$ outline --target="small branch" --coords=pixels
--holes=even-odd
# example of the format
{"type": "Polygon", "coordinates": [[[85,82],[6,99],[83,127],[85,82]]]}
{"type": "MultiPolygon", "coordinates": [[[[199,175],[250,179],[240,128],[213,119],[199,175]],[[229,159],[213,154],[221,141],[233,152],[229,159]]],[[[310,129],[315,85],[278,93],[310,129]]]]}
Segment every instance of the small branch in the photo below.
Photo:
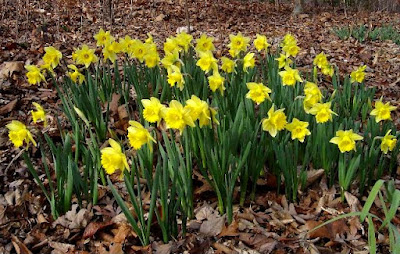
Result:
{"type": "Polygon", "coordinates": [[[187,30],[189,34],[191,33],[190,24],[190,20],[188,6],[188,0],[185,0],[185,6],[186,18],[187,26],[187,30]]]}
{"type": "Polygon", "coordinates": [[[114,22],[114,17],[113,8],[114,10],[113,5],[113,0],[109,0],[109,7],[110,17],[111,29],[112,31],[112,27],[114,22]]]}
{"type": "Polygon", "coordinates": [[[25,149],[21,149],[19,153],[14,157],[8,165],[5,170],[6,173],[10,167],[15,161],[16,160],[23,154],[24,150],[25,149]]]}
{"type": "Polygon", "coordinates": [[[26,10],[25,15],[26,13],[26,19],[28,25],[29,23],[29,0],[26,0],[26,10]]]}
{"type": "Polygon", "coordinates": [[[102,6],[102,27],[104,30],[105,26],[105,1],[107,0],[102,0],[101,6],[102,6]]]}
{"type": "Polygon", "coordinates": [[[24,218],[20,219],[13,219],[0,224],[0,228],[5,226],[9,224],[10,223],[17,222],[25,220],[24,218]]]}

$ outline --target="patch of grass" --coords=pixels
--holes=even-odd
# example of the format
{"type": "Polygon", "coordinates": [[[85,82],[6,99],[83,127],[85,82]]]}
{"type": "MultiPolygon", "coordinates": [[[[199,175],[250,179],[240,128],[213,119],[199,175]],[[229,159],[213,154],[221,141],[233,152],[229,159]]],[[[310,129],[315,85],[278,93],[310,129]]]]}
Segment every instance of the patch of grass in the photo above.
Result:
{"type": "Polygon", "coordinates": [[[341,40],[346,40],[350,38],[351,34],[351,32],[350,27],[340,27],[342,28],[337,27],[339,28],[334,28],[333,31],[341,40]]]}
{"type": "Polygon", "coordinates": [[[337,35],[341,40],[346,40],[352,37],[362,43],[366,41],[366,40],[377,41],[377,40],[382,41],[390,40],[400,46],[400,32],[395,29],[392,25],[387,25],[380,27],[376,27],[373,29],[369,29],[364,24],[357,27],[353,27],[351,26],[334,28],[333,33],[337,35]]]}

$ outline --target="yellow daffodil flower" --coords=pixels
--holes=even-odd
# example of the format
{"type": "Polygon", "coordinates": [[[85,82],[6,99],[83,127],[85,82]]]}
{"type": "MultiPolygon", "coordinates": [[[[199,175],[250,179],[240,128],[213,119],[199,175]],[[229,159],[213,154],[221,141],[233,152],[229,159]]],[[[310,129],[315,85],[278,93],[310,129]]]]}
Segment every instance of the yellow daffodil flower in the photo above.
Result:
{"type": "Polygon", "coordinates": [[[197,96],[193,95],[192,94],[191,99],[190,99],[186,101],[185,111],[186,109],[193,121],[199,120],[199,123],[201,128],[206,125],[209,125],[211,122],[211,111],[209,106],[206,101],[200,100],[197,96]]]}
{"type": "Polygon", "coordinates": [[[82,48],[80,49],[76,49],[74,54],[73,55],[73,60],[78,64],[86,65],[85,66],[87,69],[92,63],[96,63],[98,60],[97,56],[95,55],[95,51],[94,49],[90,49],[87,45],[82,45],[82,48]]]}
{"type": "Polygon", "coordinates": [[[145,144],[148,144],[149,149],[152,151],[151,141],[152,142],[156,143],[156,141],[151,135],[147,129],[143,127],[143,125],[136,121],[129,121],[130,127],[128,127],[128,135],[129,142],[133,149],[138,150],[145,144]]]}
{"type": "Polygon", "coordinates": [[[25,141],[28,149],[29,142],[30,143],[31,141],[35,147],[37,145],[30,132],[27,128],[22,122],[15,120],[12,121],[12,122],[6,125],[6,126],[9,130],[9,135],[8,135],[10,140],[14,145],[17,148],[21,147],[25,141]]]}
{"type": "Polygon", "coordinates": [[[290,34],[286,34],[281,44],[282,49],[285,53],[286,57],[292,56],[295,57],[298,53],[300,49],[297,45],[297,41],[294,36],[293,36],[290,34]]]}
{"type": "Polygon", "coordinates": [[[256,34],[256,38],[253,43],[257,51],[267,50],[270,45],[267,40],[267,37],[263,35],[256,34]]]}
{"type": "Polygon", "coordinates": [[[356,143],[355,141],[363,140],[363,137],[355,133],[354,134],[352,129],[346,131],[340,130],[336,132],[336,137],[335,137],[330,140],[330,143],[337,144],[341,153],[347,152],[352,150],[356,151],[356,143]]]}
{"type": "Polygon", "coordinates": [[[184,87],[185,81],[180,69],[176,66],[175,65],[171,65],[168,69],[167,81],[170,86],[173,87],[176,85],[182,91],[184,87]]]}
{"type": "Polygon", "coordinates": [[[221,57],[222,65],[221,64],[221,69],[226,73],[232,73],[235,69],[235,61],[232,60],[226,57],[221,57]]]}
{"type": "Polygon", "coordinates": [[[328,64],[324,66],[322,66],[321,71],[323,74],[331,77],[334,75],[334,69],[332,65],[328,64]]]}
{"type": "Polygon", "coordinates": [[[217,61],[214,57],[212,53],[209,50],[208,52],[202,53],[200,53],[200,58],[197,62],[196,65],[200,67],[205,73],[207,73],[212,69],[216,69],[217,67],[217,61]]]}
{"type": "Polygon", "coordinates": [[[82,84],[85,80],[85,76],[79,72],[79,69],[74,65],[68,65],[68,68],[74,71],[72,72],[68,72],[68,76],[70,77],[72,81],[78,84],[82,84]]]}
{"type": "Polygon", "coordinates": [[[136,40],[132,47],[132,57],[135,58],[142,63],[143,62],[145,57],[149,50],[148,45],[139,40],[136,40]]]}
{"type": "Polygon", "coordinates": [[[153,42],[147,42],[146,43],[147,39],[144,44],[146,45],[148,51],[153,51],[157,52],[157,44],[156,44],[153,42]]]}
{"type": "Polygon", "coordinates": [[[145,43],[153,43],[154,39],[153,41],[153,35],[152,37],[151,33],[147,33],[148,38],[145,40],[145,43]]]}
{"type": "Polygon", "coordinates": [[[129,166],[125,155],[122,151],[121,147],[119,143],[112,139],[109,139],[108,141],[111,147],[108,147],[101,149],[101,163],[107,174],[112,174],[117,170],[119,170],[123,172],[125,169],[129,170],[129,166]]]}
{"type": "Polygon", "coordinates": [[[184,32],[180,32],[182,33],[177,34],[176,39],[178,45],[183,48],[185,52],[189,52],[188,51],[191,45],[192,39],[193,41],[193,36],[183,31],[184,32]]]}
{"type": "Polygon", "coordinates": [[[364,81],[365,77],[365,71],[367,67],[366,65],[359,67],[358,69],[352,72],[351,73],[351,83],[358,82],[358,83],[362,83],[364,81]]]}
{"type": "Polygon", "coordinates": [[[153,68],[157,66],[160,60],[159,55],[157,51],[149,51],[144,57],[145,65],[149,68],[153,68]]]}
{"type": "Polygon", "coordinates": [[[179,53],[178,51],[174,51],[174,52],[167,54],[164,57],[161,61],[162,65],[167,69],[171,67],[172,65],[176,65],[178,68],[180,65],[179,53]]]}
{"type": "Polygon", "coordinates": [[[170,54],[176,51],[180,52],[182,50],[178,44],[178,42],[176,38],[174,37],[168,37],[164,43],[163,47],[165,54],[170,54]]]}
{"type": "Polygon", "coordinates": [[[261,83],[250,82],[246,84],[249,91],[246,95],[246,99],[247,98],[252,100],[258,105],[266,100],[265,99],[271,100],[269,94],[271,93],[271,89],[270,89],[266,86],[265,86],[261,83]]]}
{"type": "Polygon", "coordinates": [[[134,43],[135,45],[135,40],[133,40],[130,36],[126,35],[124,38],[120,38],[119,40],[119,44],[121,49],[121,52],[129,54],[132,54],[134,43]]]}
{"type": "Polygon", "coordinates": [[[333,114],[337,116],[337,114],[331,110],[331,102],[327,102],[327,103],[315,103],[309,111],[310,114],[315,115],[317,123],[324,123],[330,121],[332,121],[332,116],[333,114]]]}
{"type": "Polygon", "coordinates": [[[33,122],[36,123],[39,121],[42,121],[45,128],[47,125],[46,114],[42,106],[39,104],[35,102],[32,102],[33,105],[36,109],[36,111],[31,110],[32,118],[33,118],[33,122]]]}
{"type": "Polygon", "coordinates": [[[317,103],[322,101],[323,96],[319,88],[315,83],[307,81],[305,85],[304,90],[305,97],[303,103],[304,109],[307,114],[310,114],[310,112],[309,112],[313,106],[317,103]]]}
{"type": "Polygon", "coordinates": [[[149,98],[151,99],[142,99],[141,102],[144,108],[143,112],[143,116],[145,120],[151,123],[160,122],[162,117],[161,113],[163,108],[165,108],[166,107],[162,104],[160,102],[157,98],[153,97],[149,98]]]}
{"type": "Polygon", "coordinates": [[[380,101],[376,101],[375,105],[375,109],[372,110],[370,114],[370,115],[375,116],[375,119],[376,123],[377,123],[383,120],[392,120],[391,115],[391,111],[395,110],[397,108],[394,106],[390,105],[390,103],[389,102],[385,103],[382,102],[382,99],[378,100],[380,101]]]}
{"type": "Polygon", "coordinates": [[[296,57],[300,50],[300,47],[295,44],[287,44],[289,45],[285,45],[282,49],[286,54],[287,57],[292,56],[292,57],[296,57]]]}
{"type": "Polygon", "coordinates": [[[324,53],[325,52],[322,52],[316,56],[313,61],[313,64],[319,68],[321,69],[329,64],[327,57],[324,53]]]}
{"type": "Polygon", "coordinates": [[[284,54],[280,54],[280,57],[275,59],[277,62],[278,60],[279,69],[281,69],[287,66],[288,66],[293,63],[293,61],[285,55],[284,54]]]}
{"type": "Polygon", "coordinates": [[[213,42],[214,38],[212,37],[208,37],[207,35],[203,34],[202,34],[200,38],[196,40],[196,47],[195,49],[197,53],[210,51],[214,51],[215,49],[213,42]]]}
{"type": "Polygon", "coordinates": [[[44,63],[39,66],[40,70],[44,71],[43,70],[50,72],[54,77],[56,75],[51,64],[44,63]]]}
{"type": "Polygon", "coordinates": [[[181,103],[173,99],[170,103],[168,108],[166,108],[162,109],[162,114],[166,124],[166,127],[179,130],[181,135],[186,126],[189,126],[194,127],[195,125],[190,115],[189,114],[188,110],[185,110],[181,103]]]}
{"type": "Polygon", "coordinates": [[[199,117],[204,111],[208,110],[208,106],[207,102],[204,101],[199,98],[195,95],[192,95],[191,98],[186,101],[185,109],[187,109],[193,121],[195,121],[200,118],[199,117]]]}
{"type": "Polygon", "coordinates": [[[382,142],[380,147],[382,152],[385,154],[389,153],[387,152],[389,151],[393,151],[394,147],[395,148],[397,141],[397,140],[394,135],[390,135],[391,130],[390,129],[382,139],[382,142]]]}
{"type": "Polygon", "coordinates": [[[216,72],[213,72],[213,75],[208,77],[208,81],[210,89],[214,92],[218,89],[222,95],[224,90],[226,89],[224,85],[224,81],[225,81],[224,77],[221,76],[218,71],[214,71],[216,72]]]}
{"type": "Polygon", "coordinates": [[[113,43],[107,44],[105,45],[102,51],[103,55],[104,61],[109,60],[113,63],[115,62],[117,58],[117,54],[121,52],[121,47],[119,43],[115,41],[111,42],[113,43]]]}
{"type": "Polygon", "coordinates": [[[243,59],[243,70],[247,73],[249,68],[254,68],[255,64],[254,53],[249,53],[251,52],[247,53],[243,59]]]}
{"type": "Polygon", "coordinates": [[[38,84],[40,84],[41,81],[45,81],[45,79],[43,75],[38,67],[34,65],[25,65],[25,69],[29,72],[26,73],[26,77],[28,78],[28,83],[33,85],[38,84]]]}
{"type": "Polygon", "coordinates": [[[280,71],[279,74],[281,76],[283,85],[286,86],[294,86],[298,80],[298,82],[303,82],[299,74],[299,72],[297,69],[293,69],[288,66],[285,66],[285,70],[284,71],[280,71]]]}
{"type": "Polygon", "coordinates": [[[248,50],[247,49],[247,47],[250,41],[250,38],[248,37],[243,36],[241,32],[240,31],[237,35],[229,34],[230,42],[228,45],[229,49],[230,49],[229,52],[230,52],[232,57],[236,57],[240,52],[248,50]]]}
{"type": "Polygon", "coordinates": [[[286,125],[286,129],[290,131],[292,140],[297,139],[301,142],[303,143],[305,138],[307,135],[311,135],[311,133],[308,129],[309,124],[308,122],[300,121],[299,119],[295,118],[293,118],[292,122],[286,125]]]}
{"type": "Polygon", "coordinates": [[[62,53],[55,48],[51,46],[49,47],[45,47],[44,49],[46,53],[45,54],[43,57],[43,61],[47,64],[49,64],[53,69],[57,67],[59,65],[60,61],[62,58],[62,53]]]}
{"type": "Polygon", "coordinates": [[[107,45],[112,43],[114,41],[114,37],[110,34],[110,31],[105,31],[101,28],[99,31],[94,37],[95,38],[97,42],[97,46],[103,46],[103,47],[107,45]]]}
{"type": "Polygon", "coordinates": [[[297,40],[296,39],[293,35],[289,34],[286,34],[283,39],[281,46],[282,47],[286,47],[284,46],[290,45],[297,44],[297,40]]]}
{"type": "Polygon", "coordinates": [[[283,111],[285,110],[283,109],[279,109],[275,111],[274,106],[273,104],[272,106],[268,112],[268,118],[264,118],[262,121],[262,127],[264,131],[268,131],[271,136],[274,137],[277,135],[278,131],[280,131],[284,129],[287,123],[286,116],[283,111]]]}

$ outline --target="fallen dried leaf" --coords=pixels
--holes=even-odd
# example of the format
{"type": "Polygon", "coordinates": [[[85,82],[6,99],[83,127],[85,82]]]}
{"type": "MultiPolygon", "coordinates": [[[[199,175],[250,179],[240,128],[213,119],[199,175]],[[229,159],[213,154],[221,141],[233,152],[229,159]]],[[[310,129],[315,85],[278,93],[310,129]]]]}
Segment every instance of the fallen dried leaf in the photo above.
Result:
{"type": "Polygon", "coordinates": [[[81,209],[77,212],[78,206],[77,204],[73,204],[71,210],[66,213],[65,215],[61,216],[55,221],[53,222],[53,226],[59,224],[65,227],[65,228],[74,229],[80,229],[86,227],[91,217],[91,216],[90,212],[86,209],[81,209]]]}
{"type": "Polygon", "coordinates": [[[114,116],[118,114],[119,100],[121,96],[120,94],[113,93],[111,101],[108,106],[112,116],[114,116]]]}
{"type": "Polygon", "coordinates": [[[12,101],[0,108],[0,115],[3,115],[9,113],[14,110],[14,109],[17,104],[18,100],[16,99],[15,99],[12,101]]]}
{"type": "Polygon", "coordinates": [[[209,205],[205,205],[197,212],[195,216],[198,221],[204,220],[208,218],[214,214],[215,212],[215,210],[210,206],[209,205]]]}
{"type": "Polygon", "coordinates": [[[125,252],[123,250],[123,245],[120,243],[111,243],[109,249],[109,254],[124,254],[125,252]]]}
{"type": "Polygon", "coordinates": [[[207,236],[215,236],[221,233],[222,229],[224,225],[225,220],[225,216],[222,216],[220,217],[216,215],[214,215],[209,217],[208,217],[206,221],[204,221],[200,227],[200,233],[201,233],[207,236]]]}
{"type": "Polygon", "coordinates": [[[253,246],[257,249],[258,249],[263,245],[269,242],[274,240],[262,234],[243,233],[240,233],[239,235],[239,239],[248,245],[253,246]]]}
{"type": "Polygon", "coordinates": [[[37,220],[38,224],[47,223],[48,223],[48,221],[41,212],[39,215],[38,213],[37,220]]]}
{"type": "Polygon", "coordinates": [[[131,246],[131,249],[134,251],[138,251],[136,252],[141,251],[143,253],[151,253],[152,249],[151,250],[151,245],[146,245],[148,246],[131,246]]]}
{"type": "Polygon", "coordinates": [[[271,240],[271,241],[260,246],[259,251],[262,253],[268,254],[272,252],[276,247],[278,243],[276,240],[271,240]]]}
{"type": "Polygon", "coordinates": [[[155,18],[156,23],[157,22],[159,22],[164,20],[165,16],[164,14],[161,14],[159,15],[155,18]]]}
{"type": "Polygon", "coordinates": [[[171,242],[170,242],[166,244],[159,244],[154,246],[155,254],[170,254],[172,250],[173,246],[171,242]]]}
{"type": "Polygon", "coordinates": [[[0,80],[5,79],[6,79],[11,76],[14,72],[21,72],[24,68],[24,63],[21,61],[12,61],[10,62],[4,62],[4,63],[0,65],[0,80]]]}
{"type": "Polygon", "coordinates": [[[12,239],[12,243],[17,253],[18,254],[32,254],[32,252],[27,248],[25,244],[20,241],[16,236],[12,235],[11,237],[12,239]]]}
{"type": "Polygon", "coordinates": [[[108,226],[113,224],[113,222],[111,221],[107,221],[105,222],[90,222],[88,226],[85,229],[83,236],[84,239],[89,238],[93,236],[98,231],[108,226]]]}
{"type": "MultiPolygon", "coordinates": [[[[313,170],[307,171],[307,182],[306,180],[305,188],[309,186],[319,179],[319,178],[323,176],[325,171],[323,170],[325,169],[319,169],[317,170],[313,170]]],[[[298,188],[302,188],[301,186],[298,188]]]]}
{"type": "Polygon", "coordinates": [[[346,191],[345,194],[345,198],[351,209],[351,212],[356,212],[360,211],[360,207],[361,209],[362,207],[360,203],[360,202],[357,197],[356,197],[350,193],[346,191]]]}
{"type": "MultiPolygon", "coordinates": [[[[319,237],[324,238],[328,238],[332,240],[334,240],[338,234],[341,235],[345,232],[347,232],[349,229],[347,225],[343,219],[341,220],[335,221],[319,228],[308,234],[310,238],[315,238],[319,237]]],[[[305,225],[309,229],[307,230],[311,230],[323,223],[324,222],[314,221],[310,221],[307,221],[305,225]]]]}
{"type": "Polygon", "coordinates": [[[70,244],[62,243],[61,242],[49,241],[49,246],[54,249],[52,252],[54,254],[63,254],[68,253],[75,250],[75,249],[74,245],[70,244]]]}
{"type": "Polygon", "coordinates": [[[238,228],[238,222],[239,221],[235,220],[227,227],[224,225],[222,230],[218,237],[231,236],[237,236],[239,235],[238,228]]]}
{"type": "Polygon", "coordinates": [[[218,253],[225,253],[227,254],[236,253],[238,252],[234,251],[228,247],[222,244],[216,242],[211,245],[216,249],[217,254],[218,253]]]}
{"type": "Polygon", "coordinates": [[[131,231],[131,228],[125,223],[123,223],[119,225],[118,230],[114,237],[114,242],[117,243],[123,243],[131,231]]]}
{"type": "Polygon", "coordinates": [[[119,119],[123,120],[124,119],[128,119],[129,117],[128,113],[126,109],[125,105],[122,105],[118,107],[117,112],[118,110],[118,115],[119,119]]]}

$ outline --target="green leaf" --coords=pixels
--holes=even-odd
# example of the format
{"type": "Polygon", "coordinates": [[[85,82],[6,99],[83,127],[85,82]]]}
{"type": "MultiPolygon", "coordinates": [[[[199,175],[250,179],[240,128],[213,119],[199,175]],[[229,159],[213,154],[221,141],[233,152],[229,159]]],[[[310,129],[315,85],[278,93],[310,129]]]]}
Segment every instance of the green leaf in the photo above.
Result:
{"type": "Polygon", "coordinates": [[[308,234],[309,234],[329,224],[342,219],[354,216],[358,216],[362,213],[360,212],[350,212],[352,213],[344,214],[340,215],[329,220],[319,225],[308,232],[308,234]]]}
{"type": "Polygon", "coordinates": [[[35,170],[29,157],[26,151],[23,152],[23,157],[26,164],[28,168],[28,169],[32,175],[43,192],[46,197],[46,198],[50,203],[51,201],[51,200],[47,191],[43,184],[39,178],[39,177],[36,170],[35,170]]]}
{"type": "Polygon", "coordinates": [[[379,230],[380,230],[386,226],[395,216],[398,208],[400,205],[400,191],[398,190],[396,190],[393,196],[391,206],[388,212],[388,213],[385,214],[386,217],[381,226],[379,230]]]}
{"type": "Polygon", "coordinates": [[[69,210],[71,206],[71,202],[73,190],[74,178],[73,179],[72,163],[73,163],[71,158],[69,156],[68,161],[68,169],[66,187],[65,185],[66,190],[64,198],[64,211],[68,211],[69,210]]]}
{"type": "Polygon", "coordinates": [[[127,206],[113,185],[109,177],[107,177],[107,181],[110,188],[116,200],[116,201],[121,208],[124,214],[131,225],[136,234],[138,234],[140,240],[143,245],[147,245],[148,243],[149,242],[145,242],[140,236],[141,230],[140,230],[136,220],[135,219],[127,206]]]}
{"type": "Polygon", "coordinates": [[[390,243],[391,249],[393,254],[400,254],[400,234],[398,230],[397,226],[393,225],[394,224],[389,223],[389,233],[390,243]]]}
{"type": "Polygon", "coordinates": [[[376,254],[376,243],[375,230],[374,223],[370,215],[368,217],[368,237],[369,253],[372,254],[376,254]]]}
{"type": "Polygon", "coordinates": [[[384,182],[383,180],[378,180],[373,187],[361,212],[360,219],[361,222],[364,221],[378,193],[384,182]]]}
{"type": "Polygon", "coordinates": [[[74,109],[78,116],[84,121],[88,128],[90,128],[90,124],[88,120],[84,114],[80,109],[75,106],[73,106],[74,109]]]}

